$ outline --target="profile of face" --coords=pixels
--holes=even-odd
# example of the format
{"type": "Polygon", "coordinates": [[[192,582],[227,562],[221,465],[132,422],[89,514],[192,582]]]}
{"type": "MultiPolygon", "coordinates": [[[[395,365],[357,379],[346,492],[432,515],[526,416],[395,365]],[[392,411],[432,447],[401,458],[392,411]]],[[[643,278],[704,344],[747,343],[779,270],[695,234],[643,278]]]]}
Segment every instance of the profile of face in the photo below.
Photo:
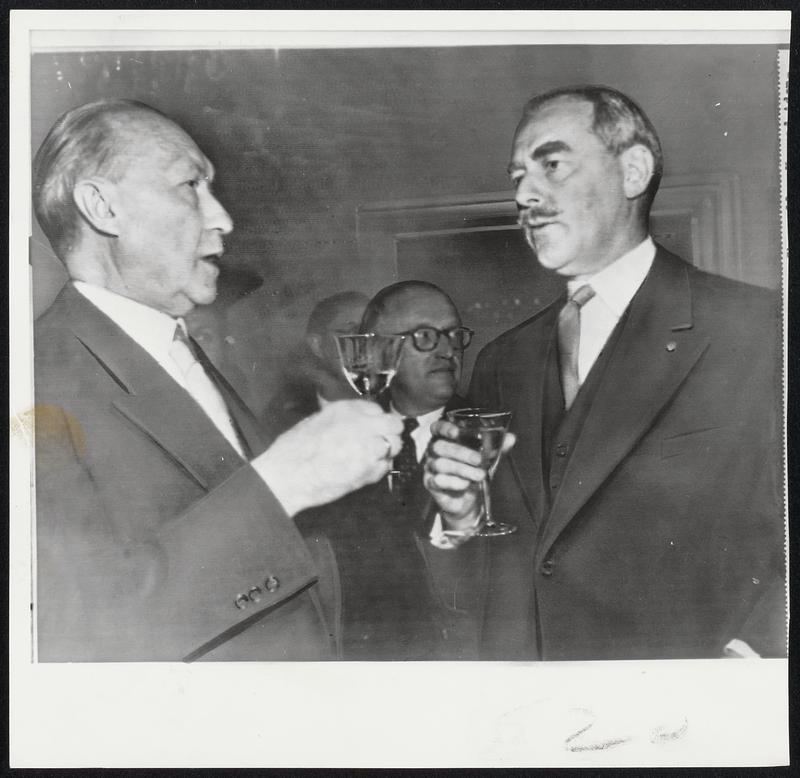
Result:
{"type": "MultiPolygon", "coordinates": [[[[413,338],[409,335],[403,344],[399,366],[391,385],[392,401],[400,413],[418,415],[432,411],[445,405],[455,393],[460,378],[463,352],[453,347],[446,335],[441,335],[435,348],[430,351],[420,351],[414,346],[413,338]]],[[[395,334],[412,332],[421,327],[431,327],[445,331],[461,326],[460,316],[448,298],[435,290],[422,287],[411,287],[390,298],[374,329],[380,334],[395,334]]]]}
{"type": "Polygon", "coordinates": [[[115,284],[123,294],[171,315],[184,315],[197,305],[209,304],[215,300],[218,271],[216,261],[224,250],[223,237],[232,230],[232,220],[210,190],[214,175],[213,166],[187,134],[169,120],[153,116],[136,123],[136,130],[125,130],[130,136],[122,173],[107,191],[113,213],[114,265],[118,274],[115,284]]]}
{"type": "Polygon", "coordinates": [[[355,297],[343,300],[339,304],[334,314],[326,326],[324,332],[309,334],[308,340],[313,352],[321,359],[327,369],[333,374],[344,379],[341,368],[338,350],[335,337],[335,333],[356,333],[369,298],[363,295],[363,298],[355,297]]]}
{"type": "Polygon", "coordinates": [[[544,267],[568,276],[595,272],[616,259],[644,238],[635,200],[646,188],[652,169],[649,151],[638,145],[615,156],[592,130],[595,109],[589,101],[568,96],[561,96],[544,103],[521,122],[514,138],[509,172],[514,183],[520,223],[527,241],[544,267]]]}

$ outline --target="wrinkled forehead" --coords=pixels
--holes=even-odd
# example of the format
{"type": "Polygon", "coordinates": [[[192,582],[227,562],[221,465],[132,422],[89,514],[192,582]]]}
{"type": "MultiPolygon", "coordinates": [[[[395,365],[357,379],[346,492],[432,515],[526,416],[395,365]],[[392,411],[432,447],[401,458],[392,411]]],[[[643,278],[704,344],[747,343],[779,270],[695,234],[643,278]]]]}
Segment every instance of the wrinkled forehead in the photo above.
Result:
{"type": "Polygon", "coordinates": [[[592,129],[594,122],[594,105],[582,97],[563,95],[548,100],[529,112],[524,113],[516,129],[514,137],[514,145],[533,142],[544,135],[594,134],[592,129]]]}
{"type": "Polygon", "coordinates": [[[410,330],[426,325],[442,328],[461,325],[461,321],[457,310],[448,298],[434,290],[423,288],[410,288],[399,293],[387,301],[379,323],[387,329],[397,332],[410,330]]]}
{"type": "Polygon", "coordinates": [[[201,174],[213,176],[213,167],[194,141],[183,129],[169,119],[153,114],[142,113],[117,122],[114,128],[116,139],[116,162],[133,169],[142,164],[153,163],[166,170],[176,165],[199,168],[201,174]]]}

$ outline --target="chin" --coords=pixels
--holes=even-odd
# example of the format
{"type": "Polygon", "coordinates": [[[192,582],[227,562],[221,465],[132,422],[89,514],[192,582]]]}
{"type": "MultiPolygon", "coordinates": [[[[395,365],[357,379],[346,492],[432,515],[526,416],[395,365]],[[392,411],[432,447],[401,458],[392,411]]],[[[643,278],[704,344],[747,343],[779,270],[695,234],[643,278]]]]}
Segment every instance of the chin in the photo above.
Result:
{"type": "Polygon", "coordinates": [[[538,251],[534,248],[537,260],[542,267],[553,272],[563,275],[571,275],[570,267],[573,263],[574,258],[569,256],[565,256],[559,252],[555,252],[543,247],[538,251]]]}
{"type": "Polygon", "coordinates": [[[217,290],[216,279],[213,282],[199,285],[186,295],[195,306],[208,305],[214,302],[217,296],[217,290]]]}

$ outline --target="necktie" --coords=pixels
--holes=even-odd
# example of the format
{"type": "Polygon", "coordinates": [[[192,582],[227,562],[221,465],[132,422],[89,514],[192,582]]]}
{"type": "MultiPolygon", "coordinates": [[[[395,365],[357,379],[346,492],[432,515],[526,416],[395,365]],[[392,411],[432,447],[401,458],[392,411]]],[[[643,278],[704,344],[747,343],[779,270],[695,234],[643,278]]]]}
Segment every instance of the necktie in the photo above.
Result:
{"type": "Polygon", "coordinates": [[[198,360],[196,355],[195,346],[187,335],[182,325],[177,323],[169,355],[179,368],[184,377],[186,389],[222,434],[240,455],[245,456],[244,452],[224,400],[217,387],[198,360]]]}
{"type": "Polygon", "coordinates": [[[415,478],[417,474],[418,465],[415,441],[410,433],[420,425],[415,417],[407,417],[403,419],[404,428],[401,436],[402,446],[400,451],[393,461],[393,470],[395,471],[392,484],[392,491],[403,504],[407,503],[413,488],[415,478]]]}
{"type": "Polygon", "coordinates": [[[580,336],[580,308],[596,294],[590,285],[584,285],[577,289],[559,313],[558,324],[558,340],[559,362],[565,410],[569,410],[580,387],[578,363],[580,336]]]}

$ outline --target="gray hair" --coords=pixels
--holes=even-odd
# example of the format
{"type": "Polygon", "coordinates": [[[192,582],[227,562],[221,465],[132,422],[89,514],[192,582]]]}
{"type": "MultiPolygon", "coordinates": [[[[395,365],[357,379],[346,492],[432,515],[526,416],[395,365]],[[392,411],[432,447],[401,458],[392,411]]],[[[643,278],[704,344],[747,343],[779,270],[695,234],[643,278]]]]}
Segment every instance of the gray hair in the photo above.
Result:
{"type": "Polygon", "coordinates": [[[120,130],[126,123],[145,115],[166,118],[159,110],[140,102],[121,99],[105,99],[79,106],[63,114],[52,127],[35,156],[33,170],[33,199],[36,216],[57,255],[63,261],[73,246],[77,236],[80,214],[73,200],[73,187],[83,176],[104,175],[114,180],[121,172],[119,163],[122,156],[122,148],[127,138],[120,130]]]}
{"type": "Polygon", "coordinates": [[[659,186],[663,173],[663,156],[661,144],[655,128],[645,113],[633,100],[622,93],[609,87],[592,85],[557,88],[531,98],[525,105],[520,127],[524,125],[533,113],[548,102],[563,97],[587,101],[593,106],[593,121],[592,130],[610,152],[616,156],[634,145],[642,145],[649,149],[654,159],[653,174],[645,193],[644,206],[648,212],[659,186]]]}

